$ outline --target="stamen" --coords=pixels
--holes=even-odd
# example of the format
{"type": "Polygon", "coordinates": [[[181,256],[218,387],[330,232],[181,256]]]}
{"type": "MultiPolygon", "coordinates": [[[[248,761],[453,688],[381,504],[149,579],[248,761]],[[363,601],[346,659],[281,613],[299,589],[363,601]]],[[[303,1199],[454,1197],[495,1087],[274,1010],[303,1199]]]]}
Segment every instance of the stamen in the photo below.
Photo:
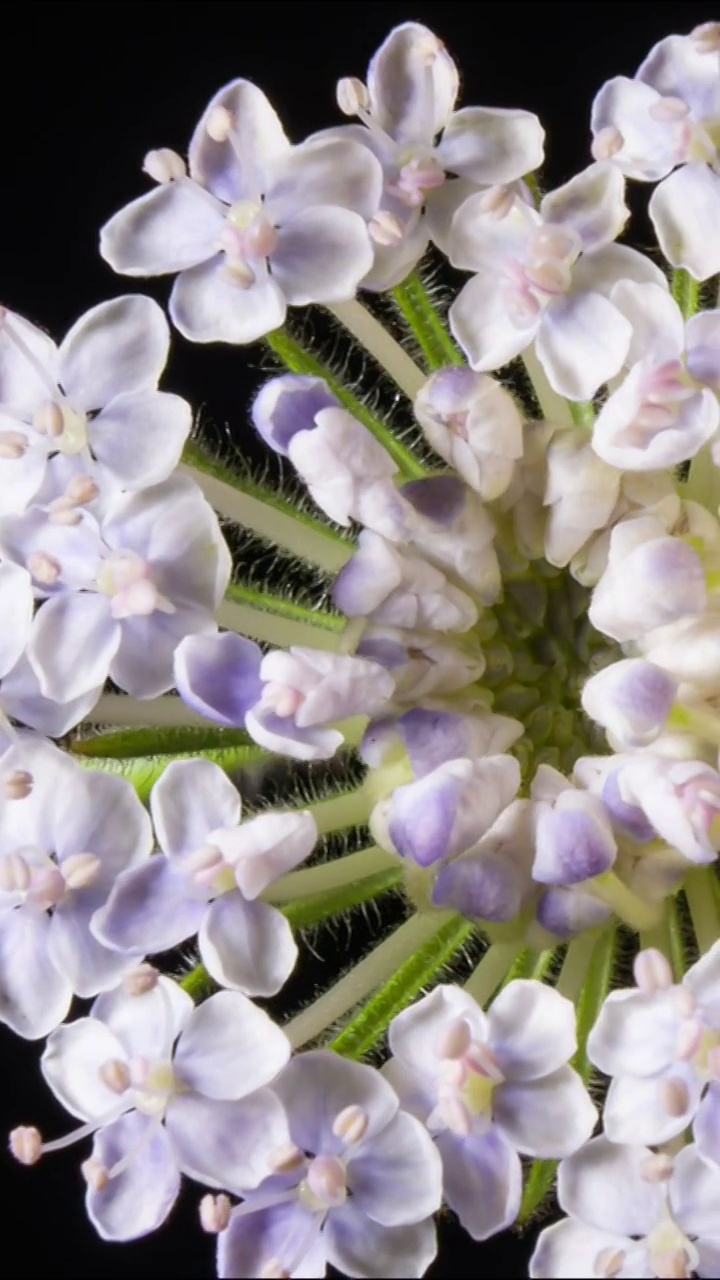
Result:
{"type": "Polygon", "coordinates": [[[55,439],[62,434],[64,427],[64,420],[62,409],[54,399],[39,406],[34,415],[33,424],[36,430],[41,434],[49,436],[51,439],[55,439]]]}
{"type": "Polygon", "coordinates": [[[111,1059],[102,1064],[98,1073],[103,1083],[112,1091],[121,1094],[127,1091],[131,1083],[130,1070],[124,1061],[117,1059],[111,1059]]]}
{"type": "Polygon", "coordinates": [[[144,961],[130,970],[125,975],[122,981],[122,986],[125,993],[130,996],[140,996],[154,989],[158,982],[160,975],[157,969],[144,961]]]}
{"type": "Polygon", "coordinates": [[[350,1105],[344,1109],[336,1116],[332,1126],[332,1133],[347,1145],[354,1145],[362,1139],[367,1131],[369,1123],[369,1118],[365,1110],[357,1105],[350,1105]]]}
{"type": "Polygon", "coordinates": [[[277,1258],[273,1257],[264,1265],[260,1273],[261,1280],[290,1280],[291,1273],[284,1268],[277,1258]]]}
{"type": "Polygon", "coordinates": [[[471,1042],[471,1031],[466,1019],[458,1018],[451,1023],[445,1030],[438,1043],[435,1050],[437,1056],[441,1059],[446,1059],[450,1060],[462,1058],[470,1046],[471,1042]]]}
{"type": "Polygon", "coordinates": [[[515,195],[508,187],[496,185],[487,189],[478,200],[478,206],[482,214],[490,216],[499,221],[503,219],[511,210],[515,202],[515,195]]]}
{"type": "Polygon", "coordinates": [[[357,116],[361,110],[367,110],[369,106],[369,93],[364,83],[356,77],[344,77],[337,81],[336,92],[336,99],[338,106],[342,113],[348,116],[357,116]]]}
{"type": "Polygon", "coordinates": [[[672,1117],[680,1117],[687,1111],[690,1099],[688,1087],[683,1080],[675,1076],[661,1083],[659,1092],[662,1105],[668,1114],[672,1117]]]}
{"type": "Polygon", "coordinates": [[[233,117],[227,108],[221,105],[216,105],[209,114],[205,124],[205,131],[211,139],[219,144],[227,141],[233,129],[233,117]]]}
{"type": "Polygon", "coordinates": [[[9,1136],[9,1145],[11,1153],[19,1162],[28,1166],[32,1165],[39,1160],[43,1152],[42,1138],[38,1129],[31,1126],[21,1126],[14,1129],[9,1136]]]}
{"type": "Polygon", "coordinates": [[[3,793],[5,798],[9,800],[24,799],[31,793],[34,783],[33,775],[26,770],[16,769],[6,776],[3,780],[3,793]]]}
{"type": "Polygon", "coordinates": [[[689,107],[681,98],[674,96],[662,97],[649,108],[649,114],[654,121],[661,122],[673,122],[684,119],[689,113],[689,107]]]}
{"type": "Polygon", "coordinates": [[[24,858],[19,853],[11,853],[0,857],[0,890],[10,893],[24,893],[28,890],[32,878],[30,869],[24,858]]]}
{"type": "Polygon", "coordinates": [[[344,1164],[336,1157],[320,1155],[311,1160],[305,1180],[311,1194],[318,1202],[318,1206],[325,1209],[341,1205],[347,1198],[346,1174],[344,1164]]]}
{"type": "Polygon", "coordinates": [[[640,1175],[643,1180],[652,1183],[666,1182],[671,1176],[674,1168],[674,1160],[669,1154],[660,1152],[649,1156],[641,1162],[639,1169],[640,1175]]]}
{"type": "Polygon", "coordinates": [[[624,147],[624,138],[620,130],[611,125],[600,130],[594,139],[590,149],[595,160],[600,161],[611,159],[624,147]]]}
{"type": "Polygon", "coordinates": [[[60,868],[68,888],[76,890],[88,887],[95,881],[101,869],[102,864],[99,858],[90,853],[79,853],[70,856],[63,861],[60,868]]]}
{"type": "Polygon", "coordinates": [[[222,1193],[216,1196],[209,1194],[202,1197],[199,1206],[199,1216],[202,1229],[211,1234],[216,1234],[226,1229],[228,1224],[232,1206],[229,1198],[226,1194],[222,1193]]]}
{"type": "Polygon", "coordinates": [[[693,42],[700,53],[711,53],[720,52],[720,23],[711,21],[700,25],[693,29],[689,37],[693,42]]]}
{"type": "Polygon", "coordinates": [[[178,180],[186,176],[187,171],[185,163],[180,155],[169,147],[149,151],[145,157],[141,169],[156,182],[164,185],[172,181],[178,180]]]}
{"type": "Polygon", "coordinates": [[[382,246],[396,246],[402,242],[405,232],[402,224],[396,215],[389,211],[380,209],[368,223],[368,230],[371,237],[376,243],[382,246]]]}
{"type": "Polygon", "coordinates": [[[29,443],[27,436],[20,432],[16,431],[2,431],[0,434],[0,458],[8,460],[17,460],[26,454],[29,443]]]}
{"type": "Polygon", "coordinates": [[[611,1247],[602,1250],[597,1256],[594,1263],[594,1272],[596,1277],[608,1278],[608,1280],[618,1275],[623,1268],[626,1256],[623,1250],[611,1247]]]}
{"type": "Polygon", "coordinates": [[[36,581],[44,585],[53,585],[61,577],[62,567],[57,558],[48,553],[38,550],[29,555],[26,563],[28,570],[36,581]]]}
{"type": "Polygon", "coordinates": [[[96,1156],[92,1156],[80,1164],[81,1172],[86,1182],[91,1189],[97,1192],[104,1191],[110,1181],[108,1170],[96,1156]]]}

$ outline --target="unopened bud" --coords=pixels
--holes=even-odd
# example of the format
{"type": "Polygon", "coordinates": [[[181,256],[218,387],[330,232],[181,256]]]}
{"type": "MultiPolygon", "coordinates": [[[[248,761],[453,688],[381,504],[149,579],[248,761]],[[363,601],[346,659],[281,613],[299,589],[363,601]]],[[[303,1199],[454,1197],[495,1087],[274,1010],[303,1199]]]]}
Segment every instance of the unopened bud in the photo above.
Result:
{"type": "Polygon", "coordinates": [[[82,518],[80,513],[72,506],[68,506],[63,499],[59,499],[56,507],[53,503],[48,515],[48,523],[58,526],[77,527],[81,522],[82,518]]]}
{"type": "Polygon", "coordinates": [[[9,1136],[9,1145],[12,1155],[21,1163],[29,1166],[34,1164],[40,1159],[42,1152],[42,1138],[37,1128],[30,1126],[21,1126],[14,1129],[9,1136]]]}
{"type": "Polygon", "coordinates": [[[185,163],[180,155],[169,147],[149,151],[144,158],[142,169],[156,182],[163,185],[182,178],[187,175],[185,163]]]}
{"type": "Polygon", "coordinates": [[[662,1082],[660,1086],[660,1097],[664,1110],[672,1117],[680,1117],[687,1111],[690,1101],[688,1088],[684,1081],[676,1076],[662,1082]]]}
{"type": "Polygon", "coordinates": [[[157,985],[160,975],[157,969],[148,963],[143,962],[129,970],[122,979],[122,986],[125,993],[130,996],[140,996],[154,989],[157,985]]]}
{"type": "Polygon", "coordinates": [[[639,1168],[640,1176],[644,1181],[652,1183],[666,1182],[673,1173],[674,1159],[668,1153],[658,1153],[649,1156],[641,1162],[639,1168]]]}
{"type": "Polygon", "coordinates": [[[699,53],[711,53],[720,51],[720,23],[716,22],[709,22],[698,25],[690,34],[690,37],[699,53]]]}
{"type": "Polygon", "coordinates": [[[439,1039],[435,1049],[436,1055],[441,1059],[459,1059],[465,1054],[471,1043],[470,1027],[465,1019],[457,1018],[452,1021],[445,1029],[439,1039]]]}
{"type": "Polygon", "coordinates": [[[218,143],[223,143],[227,140],[233,128],[233,117],[227,108],[221,105],[216,105],[209,113],[205,123],[205,131],[212,140],[218,143]]]}
{"type": "Polygon", "coordinates": [[[348,116],[356,116],[360,110],[368,109],[369,104],[369,95],[366,87],[362,81],[355,77],[343,77],[337,82],[336,93],[337,103],[342,113],[348,116]]]}
{"type": "Polygon", "coordinates": [[[636,955],[633,966],[633,974],[638,988],[647,994],[653,994],[671,987],[673,983],[673,976],[668,960],[660,951],[654,948],[647,948],[636,955]]]}
{"type": "Polygon", "coordinates": [[[350,1105],[342,1110],[335,1118],[332,1127],[332,1133],[345,1144],[350,1145],[357,1143],[365,1136],[368,1128],[369,1118],[365,1110],[357,1105],[350,1105]]]}
{"type": "Polygon", "coordinates": [[[609,160],[623,148],[624,144],[623,135],[617,127],[610,125],[600,130],[593,140],[591,147],[591,153],[594,159],[598,161],[609,160]]]}
{"type": "Polygon", "coordinates": [[[53,401],[47,401],[36,410],[33,421],[36,430],[42,434],[46,434],[52,438],[58,437],[64,431],[64,417],[61,407],[53,401]]]}
{"type": "Polygon", "coordinates": [[[31,793],[34,782],[33,775],[25,770],[17,769],[6,775],[3,781],[3,794],[5,799],[12,800],[24,799],[31,793]]]}
{"type": "Polygon", "coordinates": [[[199,1206],[199,1213],[200,1223],[204,1231],[212,1234],[216,1234],[224,1230],[228,1225],[231,1209],[231,1201],[227,1195],[223,1193],[216,1196],[209,1194],[202,1197],[199,1206]]]}
{"type": "Polygon", "coordinates": [[[94,854],[83,852],[69,856],[61,864],[61,870],[68,887],[75,890],[87,887],[95,881],[102,865],[100,859],[94,854]]]}
{"type": "Polygon", "coordinates": [[[129,1088],[131,1081],[130,1071],[126,1063],[118,1059],[109,1059],[100,1066],[98,1073],[102,1082],[112,1091],[119,1094],[123,1093],[129,1088]]]}
{"type": "Polygon", "coordinates": [[[16,460],[24,456],[28,447],[28,439],[23,433],[15,431],[2,431],[0,434],[0,458],[8,460],[16,460]]]}
{"type": "Polygon", "coordinates": [[[82,1174],[88,1186],[93,1190],[98,1192],[104,1190],[107,1186],[110,1180],[109,1173],[107,1169],[98,1158],[93,1156],[84,1161],[80,1166],[82,1174]]]}
{"type": "Polygon", "coordinates": [[[27,560],[27,567],[33,578],[38,582],[45,585],[52,585],[61,577],[62,568],[60,562],[51,554],[41,551],[36,551],[31,553],[27,560]]]}
{"type": "Polygon", "coordinates": [[[306,1160],[302,1151],[294,1144],[289,1141],[282,1144],[271,1153],[268,1161],[271,1171],[276,1174],[283,1174],[292,1172],[302,1166],[306,1160]]]}

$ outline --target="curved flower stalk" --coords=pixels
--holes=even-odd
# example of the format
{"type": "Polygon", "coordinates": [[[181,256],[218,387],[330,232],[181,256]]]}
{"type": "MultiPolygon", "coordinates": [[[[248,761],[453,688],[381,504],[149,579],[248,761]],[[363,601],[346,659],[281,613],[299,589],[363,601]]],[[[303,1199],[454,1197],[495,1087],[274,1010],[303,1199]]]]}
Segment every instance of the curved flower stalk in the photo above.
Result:
{"type": "Polygon", "coordinates": [[[593,108],[593,162],[557,190],[533,198],[544,133],[530,112],[457,106],[458,68],[434,32],[409,22],[389,34],[361,80],[339,82],[339,108],[359,118],[292,146],[262,91],[242,78],[222,88],[202,115],[185,160],[169,149],[149,153],[144,168],[160,185],[115,215],[102,231],[102,254],[125,275],[177,274],[168,309],[175,328],[193,342],[264,343],[278,369],[257,391],[250,418],[270,457],[262,479],[214,457],[198,432],[188,445],[189,407],[158,387],[169,331],[157,305],[137,295],[101,304],[79,320],[59,348],[29,321],[5,312],[0,327],[0,469],[18,480],[0,509],[0,697],[0,1017],[21,1036],[47,1038],[44,1078],[81,1128],[47,1143],[32,1124],[13,1131],[11,1149],[26,1165],[74,1141],[93,1140],[83,1164],[90,1220],[106,1240],[137,1239],[161,1226],[186,1176],[205,1186],[199,1223],[217,1238],[218,1275],[262,1277],[423,1275],[436,1253],[433,1213],[445,1202],[477,1241],[530,1218],[554,1189],[567,1218],[542,1232],[530,1268],[534,1276],[720,1276],[720,769],[719,323],[695,286],[714,271],[720,28],[714,23],[660,42],[635,78],[604,86],[593,108]],[[324,356],[284,326],[288,307],[323,306],[342,323],[341,356],[365,347],[373,363],[324,356]],[[629,228],[625,177],[661,182],[649,205],[666,265],[616,239],[629,228]],[[470,275],[445,315],[414,270],[429,241],[470,275]],[[380,902],[367,951],[358,959],[319,926],[380,902]],[[324,987],[298,1008],[305,932],[326,958],[324,987]],[[390,288],[397,318],[371,297],[390,288]],[[70,1008],[73,995],[96,998],[90,1012],[70,1008]],[[632,944],[636,990],[623,970],[632,944]]]}

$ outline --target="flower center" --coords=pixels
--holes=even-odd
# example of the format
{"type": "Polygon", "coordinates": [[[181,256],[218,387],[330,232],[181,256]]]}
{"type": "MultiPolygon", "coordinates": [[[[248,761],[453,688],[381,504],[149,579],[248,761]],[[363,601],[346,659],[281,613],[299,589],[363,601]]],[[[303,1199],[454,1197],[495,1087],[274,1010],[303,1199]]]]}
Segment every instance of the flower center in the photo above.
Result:
{"type": "Polygon", "coordinates": [[[537,228],[526,242],[524,258],[513,258],[505,263],[506,280],[504,298],[511,319],[516,327],[524,328],[535,322],[542,310],[552,298],[568,291],[572,282],[572,266],[580,255],[582,243],[575,229],[549,224],[537,228]]]}
{"type": "Polygon", "coordinates": [[[150,565],[140,556],[130,550],[121,550],[113,553],[104,560],[96,578],[96,584],[100,592],[111,597],[111,615],[117,620],[133,616],[146,616],[156,611],[174,614],[175,606],[161,594],[154,581],[150,565]]]}
{"type": "Polygon", "coordinates": [[[226,272],[230,279],[241,288],[249,288],[256,282],[262,262],[272,254],[277,244],[277,232],[264,213],[261,201],[242,200],[231,206],[227,214],[227,220],[221,236],[221,246],[226,256],[226,272]]]}
{"type": "Polygon", "coordinates": [[[398,176],[394,183],[388,185],[388,192],[396,197],[403,204],[409,208],[418,208],[424,203],[427,192],[442,186],[446,180],[446,174],[431,148],[412,148],[401,151],[397,156],[398,176]]]}

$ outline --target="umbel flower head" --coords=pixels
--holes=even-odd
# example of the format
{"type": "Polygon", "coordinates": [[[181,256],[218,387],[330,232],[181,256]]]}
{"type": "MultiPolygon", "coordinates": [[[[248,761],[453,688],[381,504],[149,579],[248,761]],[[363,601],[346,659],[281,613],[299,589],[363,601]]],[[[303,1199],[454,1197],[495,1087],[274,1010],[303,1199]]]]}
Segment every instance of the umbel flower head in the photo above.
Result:
{"type": "Polygon", "coordinates": [[[240,77],[216,92],[182,156],[167,147],[148,153],[143,168],[157,186],[113,215],[100,234],[104,259],[127,276],[173,275],[168,318],[190,342],[261,343],[274,364],[249,409],[267,460],[261,476],[214,456],[183,399],[158,387],[171,332],[159,305],[138,293],[99,303],[57,345],[31,320],[3,310],[0,334],[0,1021],[42,1049],[42,1076],[80,1127],[50,1141],[22,1116],[9,1141],[25,1165],[77,1142],[90,1222],[110,1242],[144,1237],[167,1220],[185,1177],[199,1185],[199,1226],[216,1237],[219,1277],[323,1277],[329,1264],[349,1277],[422,1276],[436,1256],[435,1214],[444,1203],[476,1241],[529,1220],[554,1192],[567,1217],[542,1231],[529,1271],[535,1277],[720,1277],[720,311],[704,282],[720,268],[720,24],[661,40],[633,78],[615,77],[596,96],[587,165],[556,190],[542,191],[543,127],[529,111],[457,104],[459,75],[453,56],[427,27],[409,21],[388,34],[362,80],[349,74],[336,87],[343,122],[294,144],[261,89],[240,77]],[[657,184],[648,205],[661,254],[617,243],[629,231],[628,180],[657,184]],[[377,902],[370,945],[359,961],[327,923],[377,902]],[[301,1005],[303,934],[324,951],[325,984],[301,1005]],[[299,337],[291,309],[322,307],[334,354],[299,337]],[[442,258],[469,276],[452,296],[443,284],[442,258]]]}

